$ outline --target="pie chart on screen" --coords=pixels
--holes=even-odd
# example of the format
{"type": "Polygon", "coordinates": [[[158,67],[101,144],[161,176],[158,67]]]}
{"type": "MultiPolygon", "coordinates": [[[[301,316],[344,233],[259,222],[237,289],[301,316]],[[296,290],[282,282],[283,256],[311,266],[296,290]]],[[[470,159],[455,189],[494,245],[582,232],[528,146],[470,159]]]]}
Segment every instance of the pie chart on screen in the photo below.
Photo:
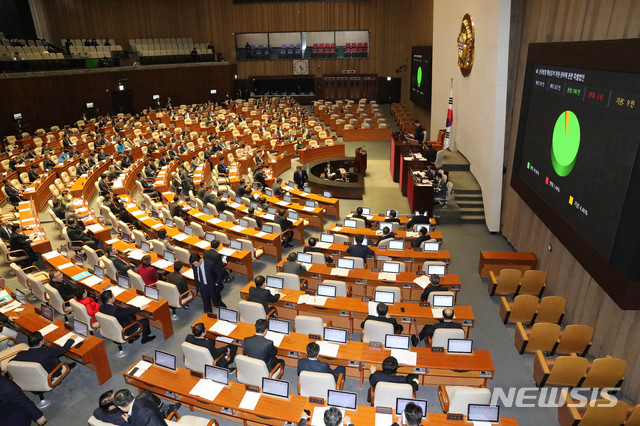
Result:
{"type": "Polygon", "coordinates": [[[564,177],[570,174],[575,165],[580,144],[581,133],[579,120],[573,111],[566,110],[560,114],[556,121],[553,131],[551,155],[552,165],[555,171],[560,177],[564,177]]]}

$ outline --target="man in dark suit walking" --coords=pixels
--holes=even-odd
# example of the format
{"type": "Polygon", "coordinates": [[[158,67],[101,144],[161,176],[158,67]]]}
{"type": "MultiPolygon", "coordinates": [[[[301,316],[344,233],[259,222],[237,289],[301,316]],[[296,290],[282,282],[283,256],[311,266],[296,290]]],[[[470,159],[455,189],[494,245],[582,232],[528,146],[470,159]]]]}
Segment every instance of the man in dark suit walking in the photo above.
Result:
{"type": "Polygon", "coordinates": [[[209,261],[202,259],[200,255],[196,253],[192,253],[189,259],[194,275],[194,279],[196,287],[196,293],[200,292],[203,301],[204,311],[206,313],[212,312],[211,303],[213,302],[214,306],[219,307],[219,306],[226,307],[222,302],[221,293],[223,285],[220,278],[218,278],[213,264],[209,261]]]}
{"type": "Polygon", "coordinates": [[[343,379],[346,373],[346,368],[343,366],[337,366],[333,370],[328,363],[318,360],[320,349],[319,345],[313,341],[306,346],[307,358],[298,360],[297,371],[299,376],[302,371],[307,371],[332,374],[337,381],[340,374],[343,374],[343,379]]]}
{"type": "Polygon", "coordinates": [[[294,174],[294,182],[298,189],[303,189],[305,183],[308,182],[308,178],[307,171],[303,170],[301,166],[297,166],[295,171],[294,174]]]}
{"type": "Polygon", "coordinates": [[[269,371],[271,371],[277,364],[281,364],[281,368],[284,368],[284,361],[275,357],[278,351],[278,350],[272,341],[266,338],[265,336],[268,326],[267,320],[263,319],[258,319],[255,324],[256,334],[253,336],[248,337],[243,340],[243,355],[260,360],[264,361],[269,371]]]}
{"type": "MultiPolygon", "coordinates": [[[[223,256],[217,251],[221,244],[219,240],[215,240],[211,242],[211,249],[207,250],[203,253],[203,256],[206,261],[210,261],[213,265],[218,280],[217,282],[227,283],[232,282],[235,278],[229,272],[226,268],[227,264],[223,259],[223,256]]],[[[220,291],[225,287],[222,285],[220,291]]]]}
{"type": "Polygon", "coordinates": [[[259,275],[254,278],[255,287],[250,287],[249,292],[249,301],[258,303],[262,304],[268,317],[275,315],[276,311],[276,307],[269,307],[269,302],[273,303],[277,302],[280,298],[280,294],[273,294],[268,290],[266,288],[266,281],[264,276],[259,275]]]}
{"type": "MultiPolygon", "coordinates": [[[[42,334],[38,331],[28,336],[29,350],[19,352],[13,359],[14,361],[35,362],[41,364],[48,374],[55,370],[60,363],[59,357],[63,355],[70,350],[74,343],[73,339],[69,339],[62,347],[57,348],[44,346],[44,339],[42,334]]],[[[76,363],[71,361],[68,365],[70,369],[74,368],[76,363]]],[[[59,371],[57,375],[61,374],[63,371],[59,371]]]]}
{"type": "MultiPolygon", "coordinates": [[[[116,318],[119,324],[124,328],[137,321],[142,328],[142,337],[141,341],[143,344],[154,340],[156,336],[150,334],[149,320],[146,318],[136,318],[135,313],[142,311],[145,306],[141,308],[135,307],[124,308],[114,305],[115,298],[111,290],[105,290],[100,295],[100,297],[102,304],[99,309],[99,312],[116,318]]],[[[139,329],[133,327],[124,334],[127,336],[137,331],[139,329]]],[[[140,336],[136,336],[128,341],[131,343],[136,340],[140,336]]]]}

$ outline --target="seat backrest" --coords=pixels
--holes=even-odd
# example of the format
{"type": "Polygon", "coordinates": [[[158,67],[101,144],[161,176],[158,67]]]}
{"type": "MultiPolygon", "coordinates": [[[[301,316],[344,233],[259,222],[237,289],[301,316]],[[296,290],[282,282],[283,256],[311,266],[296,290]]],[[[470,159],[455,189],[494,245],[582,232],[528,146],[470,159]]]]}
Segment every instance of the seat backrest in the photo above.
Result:
{"type": "Polygon", "coordinates": [[[101,259],[102,262],[105,267],[105,271],[107,276],[111,279],[115,281],[117,281],[117,274],[118,276],[117,270],[114,265],[111,259],[107,258],[106,256],[102,256],[101,259]]]}
{"type": "Polygon", "coordinates": [[[546,282],[546,272],[539,270],[528,270],[523,273],[519,294],[524,294],[539,295],[546,282]]]}
{"type": "Polygon", "coordinates": [[[511,314],[509,318],[509,323],[520,322],[529,323],[533,317],[535,313],[538,306],[538,298],[534,296],[530,295],[519,295],[514,298],[514,302],[511,304],[511,314]]]}
{"type": "Polygon", "coordinates": [[[389,286],[377,286],[376,288],[375,286],[375,291],[393,292],[394,294],[394,303],[398,303],[402,302],[402,299],[401,290],[399,287],[389,286]]]}
{"type": "Polygon", "coordinates": [[[581,386],[595,388],[616,387],[623,378],[626,367],[626,361],[622,359],[606,357],[593,360],[584,381],[581,386]]]}
{"type": "Polygon", "coordinates": [[[100,333],[102,337],[105,337],[117,343],[124,343],[125,341],[122,337],[122,327],[119,323],[115,317],[98,312],[95,316],[96,319],[100,325],[100,333]]]}
{"type": "Polygon", "coordinates": [[[180,307],[180,294],[176,285],[165,281],[159,280],[155,283],[159,293],[159,298],[167,301],[170,307],[176,308],[180,307]]]}
{"type": "Polygon", "coordinates": [[[372,341],[384,343],[386,334],[394,334],[394,328],[392,324],[385,322],[373,320],[370,319],[366,321],[364,325],[362,337],[362,341],[366,343],[372,341]]]}
{"type": "Polygon", "coordinates": [[[348,290],[347,283],[343,281],[331,280],[324,280],[323,279],[322,284],[331,285],[336,287],[336,296],[339,297],[347,297],[348,293],[348,290]]]}
{"type": "Polygon", "coordinates": [[[284,288],[287,289],[300,290],[300,279],[297,275],[290,273],[279,272],[275,275],[279,278],[282,278],[284,282],[284,288]]]}
{"type": "Polygon", "coordinates": [[[348,243],[350,240],[348,236],[341,234],[334,234],[335,242],[338,243],[348,243]]]}
{"type": "Polygon", "coordinates": [[[431,341],[431,347],[439,347],[448,348],[448,339],[464,339],[465,335],[464,330],[458,329],[439,328],[434,331],[431,341]]]}
{"type": "Polygon", "coordinates": [[[230,243],[229,239],[227,235],[219,231],[214,231],[213,234],[215,236],[215,240],[220,241],[220,243],[225,245],[229,245],[230,243]]]}
{"type": "Polygon", "coordinates": [[[84,305],[72,298],[69,302],[73,312],[74,318],[75,319],[86,324],[91,328],[92,321],[84,305]]]}
{"type": "Polygon", "coordinates": [[[491,391],[486,388],[478,388],[467,386],[446,386],[446,390],[449,398],[449,408],[448,413],[457,414],[467,414],[469,404],[489,404],[491,399],[491,391]]]}
{"type": "Polygon", "coordinates": [[[50,391],[53,388],[48,385],[48,374],[41,364],[37,362],[25,362],[12,360],[7,365],[7,369],[13,380],[23,391],[40,392],[50,391]]]}
{"type": "Polygon", "coordinates": [[[186,342],[183,342],[181,346],[184,358],[184,364],[187,369],[204,373],[204,365],[214,365],[214,360],[209,350],[203,347],[186,342]]]}
{"type": "Polygon", "coordinates": [[[321,336],[323,335],[324,325],[322,318],[313,316],[297,315],[294,320],[294,326],[296,333],[305,334],[315,334],[321,336]]]}
{"type": "Polygon", "coordinates": [[[437,265],[444,266],[446,272],[446,263],[442,261],[424,261],[421,270],[425,272],[425,275],[428,271],[429,265],[437,265]]]}
{"type": "Polygon", "coordinates": [[[235,357],[236,369],[237,367],[236,373],[238,382],[262,387],[262,377],[269,377],[269,372],[264,361],[242,355],[238,355],[235,357]]]}
{"type": "Polygon", "coordinates": [[[548,322],[559,323],[564,313],[566,301],[564,297],[558,296],[547,296],[541,299],[537,312],[535,322],[548,322]]]}
{"type": "Polygon", "coordinates": [[[571,356],[561,356],[555,359],[548,378],[546,382],[547,385],[572,386],[577,386],[580,381],[584,376],[586,372],[588,364],[588,360],[586,358],[571,356]]]}
{"type": "Polygon", "coordinates": [[[174,249],[175,259],[180,261],[184,263],[185,265],[189,265],[190,264],[189,259],[190,255],[189,251],[181,247],[175,246],[174,245],[174,249]]]}
{"type": "Polygon", "coordinates": [[[496,278],[497,284],[495,294],[499,294],[503,295],[515,293],[519,284],[521,280],[521,271],[517,269],[502,269],[499,274],[496,278]]]}
{"type": "Polygon", "coordinates": [[[532,328],[530,333],[526,350],[529,352],[539,350],[547,352],[551,351],[557,341],[561,331],[560,325],[553,323],[535,323],[532,328]]]}
{"type": "Polygon", "coordinates": [[[164,256],[165,246],[160,240],[153,239],[155,240],[151,240],[151,243],[154,253],[162,257],[164,256]]]}
{"type": "Polygon", "coordinates": [[[238,304],[238,309],[240,313],[240,321],[250,324],[255,324],[256,320],[261,319],[266,319],[266,313],[262,304],[259,303],[241,300],[238,304]]]}
{"type": "Polygon", "coordinates": [[[299,376],[299,389],[300,387],[299,395],[307,397],[311,396],[326,399],[329,390],[336,390],[336,380],[332,373],[322,373],[307,371],[302,371],[299,376]]]}
{"type": "Polygon", "coordinates": [[[37,297],[42,303],[47,303],[48,301],[46,294],[46,291],[43,284],[39,279],[29,276],[27,276],[28,282],[30,284],[33,295],[37,297]]]}
{"type": "Polygon", "coordinates": [[[585,325],[576,324],[572,325],[568,325],[563,331],[560,337],[558,345],[555,351],[556,354],[565,354],[576,353],[581,354],[590,346],[594,331],[593,327],[585,325]]]}
{"type": "Polygon", "coordinates": [[[87,256],[87,263],[92,269],[97,265],[99,264],[99,258],[96,252],[90,247],[84,244],[83,249],[87,256]]]}
{"type": "Polygon", "coordinates": [[[130,269],[127,272],[128,277],[132,288],[136,290],[140,291],[144,293],[145,287],[145,283],[141,276],[136,272],[130,269]]]}
{"type": "Polygon", "coordinates": [[[375,387],[373,406],[378,407],[389,407],[394,408],[396,403],[397,398],[412,399],[414,394],[411,384],[405,383],[378,382],[375,387]]]}
{"type": "MultiPolygon", "coordinates": [[[[27,282],[27,276],[23,270],[16,263],[12,262],[11,264],[10,262],[10,267],[16,276],[17,279],[24,289],[29,289],[29,286],[27,282]]],[[[0,247],[4,246],[3,242],[0,247]]]]}
{"type": "Polygon", "coordinates": [[[579,423],[580,426],[616,426],[625,423],[625,419],[629,410],[629,404],[619,399],[614,406],[609,407],[611,401],[607,399],[599,399],[594,401],[590,401],[583,416],[579,423]]]}
{"type": "Polygon", "coordinates": [[[57,289],[53,287],[49,284],[44,284],[44,287],[47,295],[48,295],[51,307],[57,312],[61,314],[68,313],[68,309],[65,309],[64,305],[64,301],[57,289]]]}

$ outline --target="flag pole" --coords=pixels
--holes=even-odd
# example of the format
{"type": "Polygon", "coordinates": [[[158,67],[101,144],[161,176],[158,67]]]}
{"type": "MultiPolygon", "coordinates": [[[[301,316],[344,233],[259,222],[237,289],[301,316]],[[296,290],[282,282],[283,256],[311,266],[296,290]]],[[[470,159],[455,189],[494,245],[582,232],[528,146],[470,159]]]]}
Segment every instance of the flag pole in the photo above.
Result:
{"type": "Polygon", "coordinates": [[[453,78],[451,78],[450,90],[450,95],[448,103],[448,107],[446,123],[446,128],[444,148],[446,149],[450,149],[450,145],[451,127],[453,120],[453,78]]]}

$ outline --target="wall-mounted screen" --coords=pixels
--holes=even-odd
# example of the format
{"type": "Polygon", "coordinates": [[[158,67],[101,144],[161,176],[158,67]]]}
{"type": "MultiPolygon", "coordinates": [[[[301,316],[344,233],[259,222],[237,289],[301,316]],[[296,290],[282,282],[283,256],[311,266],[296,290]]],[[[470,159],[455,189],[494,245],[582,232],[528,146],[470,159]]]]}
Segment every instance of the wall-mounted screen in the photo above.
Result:
{"type": "Polygon", "coordinates": [[[432,46],[412,46],[410,92],[410,100],[416,104],[430,110],[431,106],[432,62],[432,46]]]}

